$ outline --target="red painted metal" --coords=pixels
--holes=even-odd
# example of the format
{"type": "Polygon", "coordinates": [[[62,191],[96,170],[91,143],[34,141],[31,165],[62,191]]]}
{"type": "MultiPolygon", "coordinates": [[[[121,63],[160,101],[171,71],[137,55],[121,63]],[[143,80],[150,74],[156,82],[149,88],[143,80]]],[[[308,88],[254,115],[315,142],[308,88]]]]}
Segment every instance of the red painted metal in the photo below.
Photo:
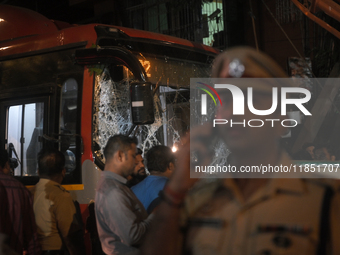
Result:
{"type": "Polygon", "coordinates": [[[20,37],[14,40],[8,40],[0,42],[0,57],[5,56],[36,51],[65,45],[75,43],[83,42],[87,42],[88,46],[96,43],[97,36],[94,29],[94,25],[83,25],[85,26],[72,27],[60,30],[57,30],[40,34],[23,37],[20,37]]]}
{"type": "Polygon", "coordinates": [[[82,157],[82,165],[86,159],[91,159],[89,160],[93,161],[92,146],[92,112],[93,90],[93,84],[94,79],[93,75],[91,76],[89,71],[87,67],[84,68],[83,85],[83,99],[81,117],[81,135],[83,139],[84,147],[84,151],[82,157]]]}
{"type": "Polygon", "coordinates": [[[331,17],[337,20],[338,21],[340,21],[340,5],[335,2],[331,0],[309,0],[311,3],[311,12],[315,13],[316,12],[320,10],[321,10],[331,17]]]}
{"type": "MultiPolygon", "coordinates": [[[[95,32],[94,27],[102,24],[76,25],[71,25],[65,22],[53,21],[48,19],[40,14],[33,11],[22,8],[6,5],[0,5],[0,57],[16,54],[35,51],[74,43],[86,41],[88,47],[96,43],[97,36],[95,32]]],[[[134,38],[153,39],[151,40],[162,41],[171,44],[176,44],[186,46],[211,52],[218,53],[218,50],[202,44],[191,42],[187,40],[171,36],[133,29],[116,26],[106,26],[118,29],[127,35],[134,38]]]]}
{"type": "Polygon", "coordinates": [[[136,38],[151,39],[160,41],[167,42],[170,44],[172,43],[196,48],[215,53],[219,52],[214,48],[198,43],[192,42],[184,39],[171,36],[167,35],[150,32],[149,31],[139,30],[129,28],[121,27],[117,27],[119,26],[115,27],[121,30],[121,31],[130,36],[136,38]]]}
{"type": "Polygon", "coordinates": [[[16,38],[24,37],[33,35],[50,33],[59,30],[53,22],[42,15],[33,11],[26,9],[18,7],[7,5],[1,5],[0,10],[0,42],[6,40],[12,40],[16,38]]]}
{"type": "MultiPolygon", "coordinates": [[[[291,0],[304,14],[305,15],[312,20],[331,33],[335,36],[340,39],[340,32],[328,24],[328,23],[317,17],[307,8],[303,5],[297,0],[291,0]]],[[[339,16],[340,19],[340,12],[336,15],[332,15],[335,16],[339,16]]],[[[314,4],[315,7],[315,3],[317,3],[316,1],[314,4]]],[[[317,2],[321,2],[321,0],[317,2]]]]}

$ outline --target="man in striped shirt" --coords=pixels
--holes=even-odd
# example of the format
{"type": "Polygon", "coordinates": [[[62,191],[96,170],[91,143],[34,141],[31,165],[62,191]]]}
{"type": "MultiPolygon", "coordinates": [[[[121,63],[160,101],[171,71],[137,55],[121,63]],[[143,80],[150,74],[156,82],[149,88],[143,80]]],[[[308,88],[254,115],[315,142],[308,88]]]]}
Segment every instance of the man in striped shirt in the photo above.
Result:
{"type": "Polygon", "coordinates": [[[37,255],[41,254],[41,250],[37,235],[37,229],[33,212],[32,199],[30,192],[17,180],[8,174],[10,172],[9,159],[8,154],[6,150],[0,150],[0,207],[1,205],[0,214],[0,233],[5,234],[7,238],[5,242],[10,248],[20,254],[24,253],[30,255],[32,254],[37,255]]]}

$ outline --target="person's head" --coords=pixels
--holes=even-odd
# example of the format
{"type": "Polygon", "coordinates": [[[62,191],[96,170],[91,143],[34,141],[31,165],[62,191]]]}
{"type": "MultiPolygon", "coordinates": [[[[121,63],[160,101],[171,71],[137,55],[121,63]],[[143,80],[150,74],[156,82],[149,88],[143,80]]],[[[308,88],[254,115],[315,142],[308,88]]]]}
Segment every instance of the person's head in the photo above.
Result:
{"type": "MultiPolygon", "coordinates": [[[[253,91],[252,100],[253,107],[257,110],[266,110],[271,109],[273,103],[272,88],[280,86],[280,82],[276,83],[274,79],[268,80],[250,79],[234,79],[236,86],[243,91],[245,102],[244,111],[244,115],[233,115],[233,97],[229,90],[225,89],[217,90],[222,99],[222,105],[217,109],[216,116],[217,119],[224,119],[228,120],[228,125],[216,125],[219,135],[226,143],[228,147],[235,155],[249,153],[260,149],[265,150],[279,146],[280,137],[285,133],[285,129],[281,124],[282,117],[280,113],[280,108],[269,115],[256,115],[249,110],[247,106],[247,87],[251,87],[253,91]],[[266,119],[275,119],[278,121],[266,121],[266,119]],[[248,120],[253,120],[257,120],[249,124],[248,120]],[[231,125],[231,122],[239,124],[231,125]],[[250,127],[256,125],[261,127],[250,127]]],[[[222,53],[215,59],[212,72],[214,78],[287,78],[286,74],[278,64],[267,55],[254,49],[247,47],[237,47],[227,50],[222,53]]],[[[278,109],[280,105],[280,102],[278,102],[278,109]]]]}
{"type": "Polygon", "coordinates": [[[336,158],[335,157],[332,152],[332,151],[329,146],[328,146],[324,144],[319,144],[321,145],[316,146],[314,150],[314,156],[315,160],[326,161],[335,161],[336,158]]]}
{"type": "MultiPolygon", "coordinates": [[[[214,61],[212,71],[212,76],[216,78],[280,78],[284,78],[288,77],[282,68],[270,57],[264,53],[256,50],[250,47],[240,46],[242,47],[237,47],[231,48],[225,51],[218,55],[214,61]]],[[[267,87],[268,83],[263,85],[259,85],[258,90],[267,91],[269,90],[271,93],[271,87],[267,87]]]]}
{"type": "Polygon", "coordinates": [[[65,158],[62,152],[54,148],[46,148],[41,150],[38,154],[38,168],[39,176],[42,177],[52,179],[57,179],[61,182],[66,173],[65,166],[65,158]]]}
{"type": "Polygon", "coordinates": [[[165,176],[169,178],[171,174],[174,169],[176,159],[174,154],[170,148],[166,146],[160,145],[158,145],[153,147],[148,151],[146,155],[147,167],[148,171],[152,174],[160,173],[165,176]]]}
{"type": "Polygon", "coordinates": [[[303,146],[303,150],[307,152],[311,157],[313,159],[315,158],[314,153],[315,145],[312,143],[305,143],[303,146]]]}
{"type": "Polygon", "coordinates": [[[142,156],[142,150],[138,148],[137,147],[136,160],[136,165],[132,174],[131,174],[133,178],[144,179],[142,178],[146,177],[146,173],[145,169],[144,160],[142,156]]]}
{"type": "Polygon", "coordinates": [[[104,154],[106,162],[105,165],[105,170],[114,172],[126,178],[131,175],[135,167],[136,163],[136,150],[137,150],[136,146],[138,142],[135,136],[133,138],[123,135],[115,135],[110,137],[108,141],[104,150],[104,154]]]}
{"type": "Polygon", "coordinates": [[[2,172],[7,175],[10,175],[11,173],[11,171],[9,161],[9,156],[7,150],[3,149],[1,149],[0,152],[0,172],[2,172]]]}

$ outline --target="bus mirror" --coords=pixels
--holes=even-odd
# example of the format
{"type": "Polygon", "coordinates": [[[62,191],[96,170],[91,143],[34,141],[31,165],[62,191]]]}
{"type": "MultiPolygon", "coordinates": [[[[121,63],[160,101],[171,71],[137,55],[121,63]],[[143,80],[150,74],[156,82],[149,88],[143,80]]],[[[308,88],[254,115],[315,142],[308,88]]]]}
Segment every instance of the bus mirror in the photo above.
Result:
{"type": "Polygon", "coordinates": [[[132,120],[133,124],[138,125],[153,124],[155,119],[154,115],[153,96],[152,87],[150,82],[145,82],[141,83],[131,83],[130,88],[131,108],[131,112],[132,120]]]}

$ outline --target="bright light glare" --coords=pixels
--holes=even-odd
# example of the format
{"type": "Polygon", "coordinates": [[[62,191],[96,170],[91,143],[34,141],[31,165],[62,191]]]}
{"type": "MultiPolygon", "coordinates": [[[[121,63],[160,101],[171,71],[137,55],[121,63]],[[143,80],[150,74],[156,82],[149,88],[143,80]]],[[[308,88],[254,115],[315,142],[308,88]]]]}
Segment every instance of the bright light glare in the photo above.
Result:
{"type": "Polygon", "coordinates": [[[139,59],[140,62],[144,68],[147,75],[147,77],[151,77],[151,75],[150,71],[151,65],[150,61],[145,60],[141,59],[139,59]]]}
{"type": "Polygon", "coordinates": [[[2,47],[1,46],[0,51],[3,50],[5,50],[12,47],[10,46],[6,46],[8,47],[2,47]]]}
{"type": "Polygon", "coordinates": [[[177,151],[177,147],[175,146],[172,147],[172,152],[176,152],[177,151]]]}

